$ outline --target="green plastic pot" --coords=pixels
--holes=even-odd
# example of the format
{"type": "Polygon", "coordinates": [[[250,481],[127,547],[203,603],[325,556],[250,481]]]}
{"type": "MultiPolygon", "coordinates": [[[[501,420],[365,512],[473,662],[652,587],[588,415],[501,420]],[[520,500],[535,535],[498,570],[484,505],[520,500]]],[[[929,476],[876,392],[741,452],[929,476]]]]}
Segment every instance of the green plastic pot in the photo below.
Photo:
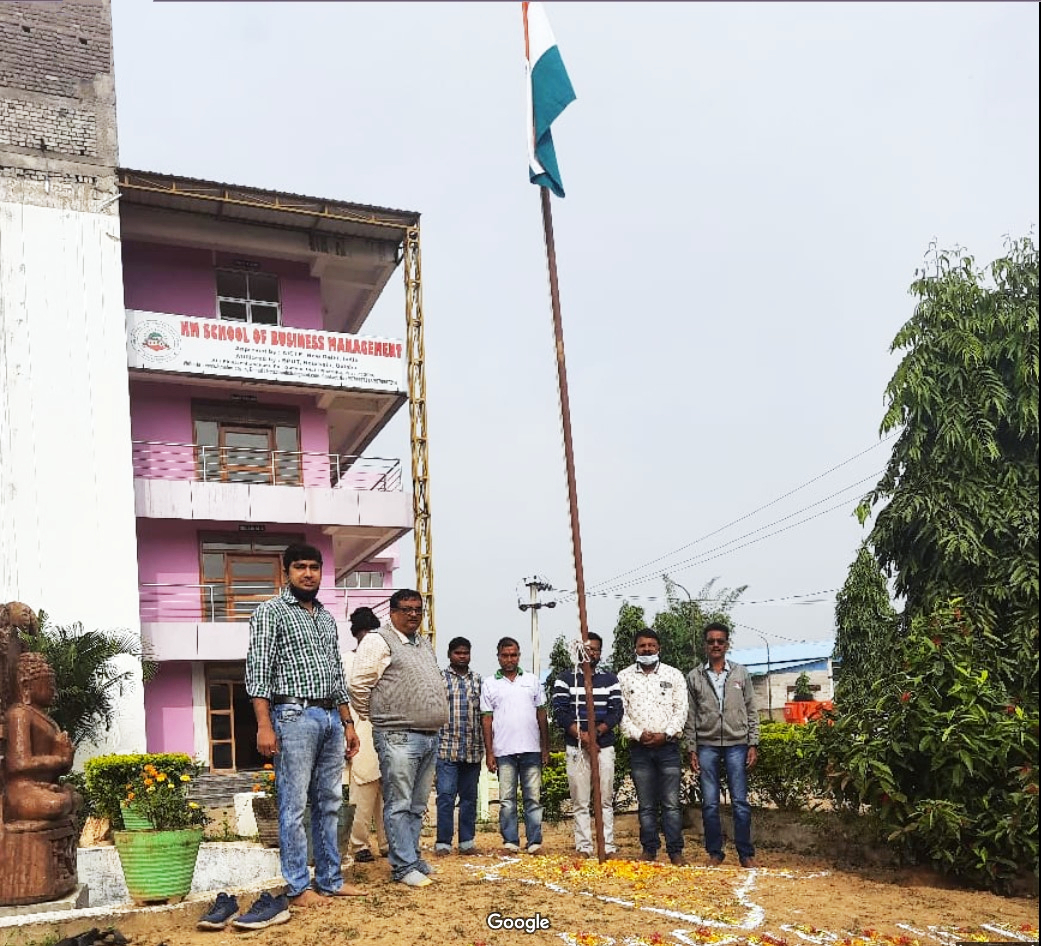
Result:
{"type": "Polygon", "coordinates": [[[179,901],[190,891],[198,853],[203,837],[203,828],[197,827],[179,830],[159,831],[117,831],[112,834],[131,899],[138,904],[179,901]]]}
{"type": "Polygon", "coordinates": [[[137,810],[133,805],[121,805],[120,810],[123,822],[124,830],[129,831],[136,831],[153,830],[154,827],[151,821],[137,810]]]}

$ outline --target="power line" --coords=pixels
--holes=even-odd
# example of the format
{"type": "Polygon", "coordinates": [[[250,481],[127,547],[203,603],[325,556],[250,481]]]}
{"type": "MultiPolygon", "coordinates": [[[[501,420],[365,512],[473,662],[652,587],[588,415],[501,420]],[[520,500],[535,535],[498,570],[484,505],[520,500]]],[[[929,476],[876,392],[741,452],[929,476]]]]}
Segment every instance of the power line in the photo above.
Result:
{"type": "Polygon", "coordinates": [[[782,501],[868,453],[897,436],[900,431],[894,431],[873,445],[848,458],[781,495],[749,512],[682,546],[641,565],[636,566],[603,580],[594,583],[589,587],[598,588],[611,583],[635,572],[641,571],[689,548],[737,524],[782,501]]]}
{"type": "MultiPolygon", "coordinates": [[[[781,518],[772,521],[758,528],[688,559],[669,565],[669,570],[676,570],[713,560],[729,553],[724,550],[745,539],[757,535],[765,530],[795,517],[820,504],[843,494],[880,475],[884,471],[877,471],[830,494],[781,518]]],[[[737,546],[729,551],[736,551],[772,537],[827,513],[845,507],[847,500],[812,516],[806,518],[790,526],[737,546]]],[[[658,571],[634,577],[604,590],[612,591],[640,584],[658,576],[658,571]]]]}
{"type": "MultiPolygon", "coordinates": [[[[834,594],[840,590],[836,588],[817,591],[809,593],[788,595],[765,599],[746,601],[735,601],[732,607],[743,606],[780,604],[791,601],[797,602],[801,599],[812,599],[822,595],[834,594]]],[[[586,597],[609,598],[627,600],[656,601],[668,602],[672,600],[668,596],[638,595],[609,592],[588,592],[586,597]]],[[[716,601],[716,597],[692,597],[691,601],[708,603],[716,601]]],[[[831,603],[825,600],[817,601],[805,601],[808,604],[823,603],[831,603]]],[[[568,590],[565,594],[574,595],[574,590],[568,590]]],[[[682,598],[681,603],[686,600],[682,598]]]]}

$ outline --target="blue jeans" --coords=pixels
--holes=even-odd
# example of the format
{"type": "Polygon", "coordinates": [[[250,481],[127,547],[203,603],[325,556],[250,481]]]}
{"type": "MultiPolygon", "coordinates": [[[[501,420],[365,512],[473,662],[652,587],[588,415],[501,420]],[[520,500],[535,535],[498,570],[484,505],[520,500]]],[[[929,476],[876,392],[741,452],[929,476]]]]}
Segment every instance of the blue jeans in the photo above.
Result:
{"type": "Polygon", "coordinates": [[[419,847],[423,819],[433,784],[438,743],[438,735],[394,730],[373,729],[373,740],[379,761],[384,801],[383,814],[392,879],[400,880],[412,871],[418,869],[422,860],[419,847]]]}
{"type": "Polygon", "coordinates": [[[272,719],[280,750],[273,758],[278,790],[280,865],[290,896],[297,896],[311,885],[303,817],[305,806],[310,801],[312,839],[315,868],[315,887],[324,892],[337,891],[343,884],[338,837],[338,821],[343,799],[342,786],[345,747],[344,730],[337,711],[291,704],[271,706],[272,719]]]}
{"type": "Polygon", "coordinates": [[[734,817],[734,841],[739,857],[743,859],[754,857],[755,851],[751,837],[751,808],[747,799],[747,764],[748,745],[742,744],[729,746],[698,745],[697,750],[700,772],[700,784],[703,808],[703,820],[706,850],[710,856],[723,858],[723,836],[719,809],[720,799],[720,769],[725,764],[734,817]]]}
{"type": "Polygon", "coordinates": [[[517,791],[519,779],[524,809],[526,846],[542,843],[542,822],[543,808],[540,801],[542,768],[540,752],[527,752],[496,757],[500,799],[499,826],[504,843],[519,844],[519,832],[517,808],[517,791]]]}
{"type": "Polygon", "coordinates": [[[656,855],[660,846],[659,827],[659,809],[667,854],[681,853],[684,847],[680,801],[681,762],[678,742],[669,742],[657,747],[647,747],[633,741],[630,745],[631,774],[637,794],[641,845],[645,853],[656,855]]]}
{"type": "Polygon", "coordinates": [[[437,820],[435,850],[451,850],[454,831],[455,804],[457,795],[459,800],[458,830],[459,848],[462,852],[473,848],[476,829],[477,799],[481,766],[480,762],[451,761],[438,758],[436,764],[437,820]]]}

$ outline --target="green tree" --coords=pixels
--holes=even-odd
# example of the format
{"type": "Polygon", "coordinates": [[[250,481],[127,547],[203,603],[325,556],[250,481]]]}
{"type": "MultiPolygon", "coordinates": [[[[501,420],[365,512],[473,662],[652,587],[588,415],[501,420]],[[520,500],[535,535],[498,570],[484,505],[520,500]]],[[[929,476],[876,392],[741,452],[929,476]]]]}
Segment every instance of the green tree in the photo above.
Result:
{"type": "Polygon", "coordinates": [[[865,541],[861,546],[849,570],[845,583],[836,596],[836,642],[833,654],[837,666],[836,681],[836,699],[840,701],[854,698],[884,671],[898,637],[898,617],[891,603],[885,579],[869,546],[865,541]]]}
{"type": "Polygon", "coordinates": [[[856,510],[862,522],[878,509],[868,545],[859,551],[837,609],[845,686],[833,717],[817,729],[837,796],[853,806],[868,805],[886,827],[891,841],[965,879],[1003,890],[1020,870],[1038,871],[1037,766],[1038,710],[1038,255],[1031,238],[1008,242],[1006,255],[979,271],[969,255],[934,252],[926,270],[918,272],[910,290],[917,300],[913,316],[897,335],[892,350],[907,350],[889,386],[882,432],[900,431],[882,479],[856,510]],[[878,567],[890,575],[906,607],[895,632],[880,601],[885,591],[878,567]]]}
{"type": "Polygon", "coordinates": [[[748,586],[714,591],[716,577],[706,583],[694,597],[690,598],[668,575],[664,575],[667,609],[656,614],[652,627],[659,633],[663,661],[673,665],[685,673],[705,658],[701,640],[703,629],[709,622],[720,621],[732,627],[731,609],[748,586]]]}
{"type": "Polygon", "coordinates": [[[856,810],[866,804],[877,818],[890,841],[915,860],[926,861],[966,881],[1005,891],[1021,872],[1038,870],[1038,707],[1027,705],[987,668],[1004,641],[984,627],[970,623],[956,602],[931,614],[915,616],[854,704],[837,705],[837,714],[814,728],[836,796],[856,810]]]}
{"type": "Polygon", "coordinates": [[[907,350],[886,391],[888,407],[881,426],[882,434],[901,428],[883,478],[857,509],[862,522],[880,505],[869,538],[880,564],[894,576],[896,594],[905,597],[909,616],[927,614],[960,596],[967,615],[1004,636],[1010,657],[996,672],[1030,673],[1018,682],[1037,689],[1038,579],[1038,368],[1038,253],[1030,237],[1008,242],[1006,255],[979,271],[970,255],[932,252],[931,265],[917,273],[910,292],[918,299],[913,315],[896,336],[891,350],[907,350]]]}
{"type": "Polygon", "coordinates": [[[643,608],[623,602],[619,610],[618,617],[612,633],[612,647],[609,659],[605,665],[616,672],[634,663],[634,641],[636,632],[646,626],[643,608]]]}
{"type": "Polygon", "coordinates": [[[55,625],[42,609],[38,616],[38,633],[22,635],[26,649],[41,653],[55,672],[56,698],[49,714],[77,747],[83,742],[98,743],[111,727],[115,711],[115,699],[136,676],[136,669],[120,666],[119,658],[128,657],[139,662],[143,678],[147,680],[155,674],[156,665],[144,657],[140,640],[127,632],[86,630],[79,621],[69,625],[55,625]]]}

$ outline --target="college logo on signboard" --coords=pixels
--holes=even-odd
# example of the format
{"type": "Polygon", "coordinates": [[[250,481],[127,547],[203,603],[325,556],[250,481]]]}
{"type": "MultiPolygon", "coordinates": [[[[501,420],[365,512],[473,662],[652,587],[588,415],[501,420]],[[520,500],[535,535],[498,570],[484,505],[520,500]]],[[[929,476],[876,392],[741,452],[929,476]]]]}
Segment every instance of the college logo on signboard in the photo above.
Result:
{"type": "Polygon", "coordinates": [[[162,363],[174,359],[180,348],[180,337],[171,326],[157,320],[144,320],[135,327],[131,336],[131,345],[149,363],[162,363]]]}

